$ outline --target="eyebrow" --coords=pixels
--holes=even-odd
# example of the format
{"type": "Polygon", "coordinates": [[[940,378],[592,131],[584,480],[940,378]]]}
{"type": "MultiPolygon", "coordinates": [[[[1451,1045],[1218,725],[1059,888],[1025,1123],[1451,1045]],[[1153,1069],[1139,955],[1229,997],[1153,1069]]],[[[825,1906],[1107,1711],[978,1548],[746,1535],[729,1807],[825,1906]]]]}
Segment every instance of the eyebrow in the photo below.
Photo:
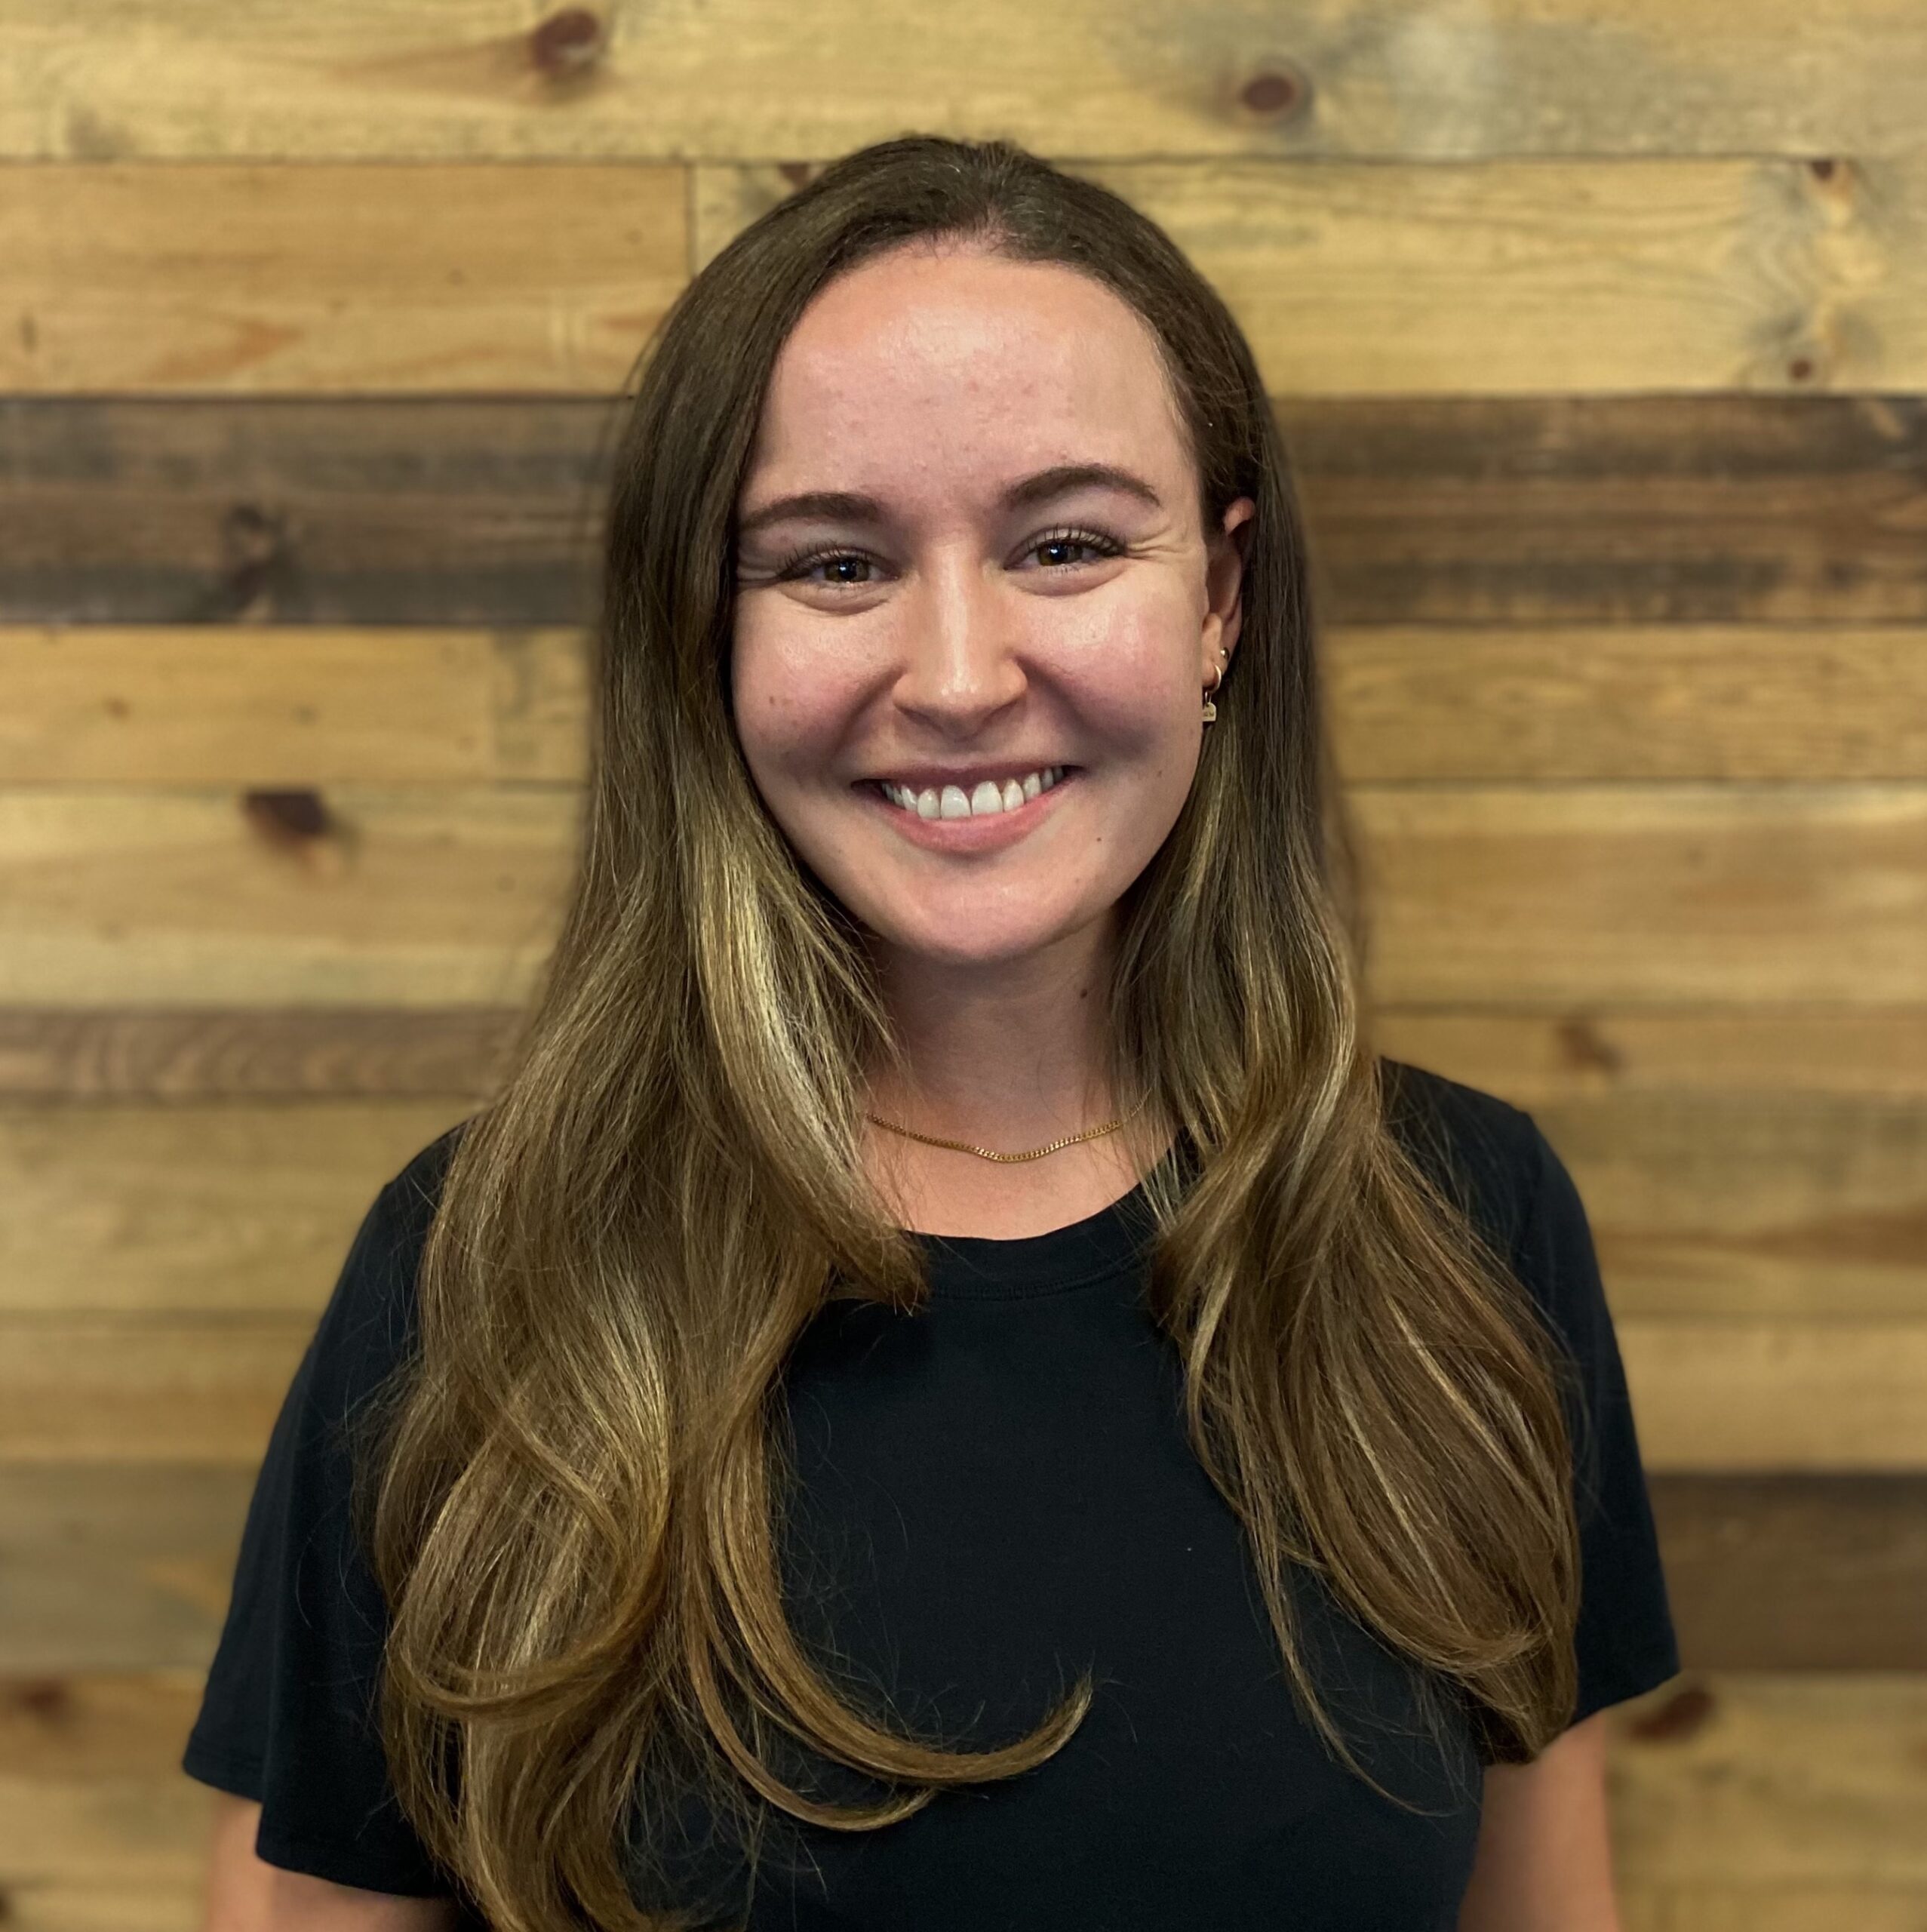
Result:
{"type": "MultiPolygon", "coordinates": [[[[1123,491],[1154,508],[1163,508],[1161,499],[1150,483],[1129,470],[1113,464],[1092,462],[1058,464],[1011,484],[1002,494],[999,504],[1005,512],[1031,507],[1083,488],[1105,488],[1123,491]]],[[[813,491],[779,498],[742,518],[738,526],[738,535],[745,537],[777,521],[808,517],[873,525],[885,520],[885,508],[876,498],[857,492],[813,491]]]]}

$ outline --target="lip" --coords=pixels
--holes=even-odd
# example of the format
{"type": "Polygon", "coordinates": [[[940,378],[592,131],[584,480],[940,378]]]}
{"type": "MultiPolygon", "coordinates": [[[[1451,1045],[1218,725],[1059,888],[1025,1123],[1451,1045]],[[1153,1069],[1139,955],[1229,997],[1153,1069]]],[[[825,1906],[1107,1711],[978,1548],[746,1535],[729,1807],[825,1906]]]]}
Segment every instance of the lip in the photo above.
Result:
{"type": "Polygon", "coordinates": [[[885,816],[900,837],[926,849],[945,852],[975,853],[998,850],[1023,838],[1050,817],[1060,795],[1080,783],[1083,768],[1073,767],[1050,789],[1043,790],[1016,810],[979,817],[926,820],[892,803],[882,792],[876,781],[864,781],[854,788],[873,811],[885,816]]]}

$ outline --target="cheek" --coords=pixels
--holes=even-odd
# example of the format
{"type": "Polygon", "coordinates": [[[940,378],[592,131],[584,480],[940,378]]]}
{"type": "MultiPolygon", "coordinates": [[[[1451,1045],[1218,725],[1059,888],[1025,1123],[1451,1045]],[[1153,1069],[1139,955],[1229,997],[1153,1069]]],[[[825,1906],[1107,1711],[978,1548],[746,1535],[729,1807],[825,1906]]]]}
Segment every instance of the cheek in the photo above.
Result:
{"type": "Polygon", "coordinates": [[[1166,614],[1146,610],[1111,623],[1086,647],[1058,656],[1065,686],[1086,725],[1120,747],[1151,746],[1182,729],[1192,687],[1194,651],[1182,642],[1166,614]]]}
{"type": "Polygon", "coordinates": [[[753,769],[762,771],[808,765],[837,745],[860,699],[855,666],[806,635],[776,623],[738,621],[732,645],[732,691],[739,732],[753,769]]]}

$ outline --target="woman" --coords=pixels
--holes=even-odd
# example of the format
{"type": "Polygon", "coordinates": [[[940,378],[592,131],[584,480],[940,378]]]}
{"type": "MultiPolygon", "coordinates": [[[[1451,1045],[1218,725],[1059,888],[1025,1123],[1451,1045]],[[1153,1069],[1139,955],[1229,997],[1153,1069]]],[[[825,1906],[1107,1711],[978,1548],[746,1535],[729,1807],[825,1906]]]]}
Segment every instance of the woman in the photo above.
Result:
{"type": "Polygon", "coordinates": [[[751,226],[691,283],[646,358],[612,491],[581,865],[550,969],[499,1096],[411,1161],[372,1205],[274,1432],[186,1770],[223,1790],[214,1918],[439,1925],[457,1916],[528,1932],[571,1926],[1611,1927],[1599,1712],[1679,1667],[1619,1358],[1578,1196],[1529,1115],[1370,1048],[1353,867],[1327,740],[1297,504],[1257,369],[1229,312],[1162,232],[1120,199],[1007,145],[905,138],[850,155],[751,226]]]}

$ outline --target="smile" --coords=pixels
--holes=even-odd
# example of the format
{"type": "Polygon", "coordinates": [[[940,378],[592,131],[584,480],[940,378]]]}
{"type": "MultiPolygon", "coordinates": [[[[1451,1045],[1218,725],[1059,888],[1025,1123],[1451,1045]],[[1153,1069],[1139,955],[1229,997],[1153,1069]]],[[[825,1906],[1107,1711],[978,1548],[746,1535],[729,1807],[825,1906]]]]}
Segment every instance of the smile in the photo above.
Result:
{"type": "Polygon", "coordinates": [[[999,783],[985,779],[967,793],[957,784],[925,789],[920,792],[885,780],[877,781],[879,790],[893,805],[926,820],[976,817],[1014,811],[1059,783],[1071,767],[1055,766],[999,783]]]}
{"type": "Polygon", "coordinates": [[[1064,795],[1077,790],[1083,775],[1081,767],[1056,767],[1004,781],[1001,787],[985,780],[969,795],[954,785],[914,795],[887,780],[865,780],[855,788],[895,833],[907,842],[934,851],[966,854],[995,851],[1022,839],[1054,815],[1064,795]]]}

